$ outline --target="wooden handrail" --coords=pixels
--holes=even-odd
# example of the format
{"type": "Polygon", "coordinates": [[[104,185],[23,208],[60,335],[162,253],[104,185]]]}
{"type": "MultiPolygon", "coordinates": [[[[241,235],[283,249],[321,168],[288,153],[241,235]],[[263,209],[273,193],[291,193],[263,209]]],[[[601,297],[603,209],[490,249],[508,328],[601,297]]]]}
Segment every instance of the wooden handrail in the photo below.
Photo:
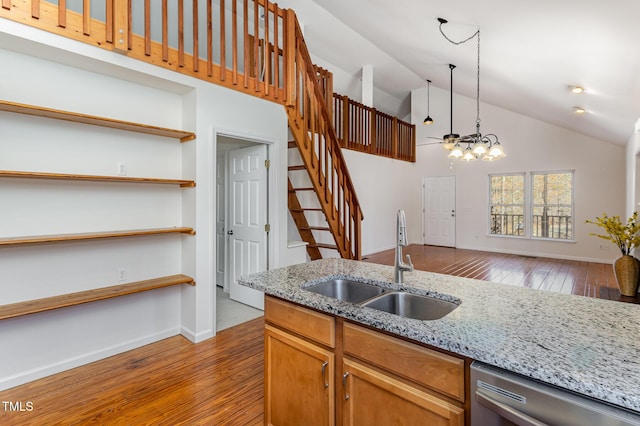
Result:
{"type": "Polygon", "coordinates": [[[168,276],[134,282],[73,293],[26,301],[0,306],[0,320],[22,316],[97,301],[176,285],[183,284],[195,285],[193,278],[182,274],[168,276]]]}

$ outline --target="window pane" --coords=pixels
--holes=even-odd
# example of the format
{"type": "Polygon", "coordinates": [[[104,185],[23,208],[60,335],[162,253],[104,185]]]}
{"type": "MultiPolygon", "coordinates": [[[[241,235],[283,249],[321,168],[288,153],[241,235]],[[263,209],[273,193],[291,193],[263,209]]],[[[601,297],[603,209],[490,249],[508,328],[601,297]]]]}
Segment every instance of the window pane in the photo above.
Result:
{"type": "Polygon", "coordinates": [[[573,239],[573,172],[564,172],[562,173],[540,173],[532,175],[532,196],[533,200],[532,213],[532,237],[563,239],[573,239]]]}
{"type": "Polygon", "coordinates": [[[524,200],[524,174],[518,174],[516,175],[494,175],[490,176],[490,234],[499,235],[524,236],[525,232],[524,211],[525,211],[524,200]]]}

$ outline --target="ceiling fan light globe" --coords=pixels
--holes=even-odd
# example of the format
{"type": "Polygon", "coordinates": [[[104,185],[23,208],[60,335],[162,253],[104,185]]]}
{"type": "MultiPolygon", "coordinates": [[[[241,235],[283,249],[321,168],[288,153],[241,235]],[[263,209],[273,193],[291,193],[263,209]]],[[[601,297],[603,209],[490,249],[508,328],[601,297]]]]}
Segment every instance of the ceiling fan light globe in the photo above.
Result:
{"type": "Polygon", "coordinates": [[[452,149],[448,156],[450,158],[461,158],[464,154],[462,149],[458,143],[456,143],[452,149]]]}
{"type": "Polygon", "coordinates": [[[496,158],[500,158],[506,156],[502,147],[499,142],[495,142],[489,151],[488,155],[489,155],[496,158]]]}
{"type": "Polygon", "coordinates": [[[472,153],[478,156],[480,156],[485,155],[487,152],[487,148],[484,142],[475,142],[473,148],[472,153]]]}
{"type": "Polygon", "coordinates": [[[471,161],[476,160],[476,156],[473,153],[473,149],[472,151],[471,147],[467,147],[462,157],[462,159],[468,162],[471,161]]]}

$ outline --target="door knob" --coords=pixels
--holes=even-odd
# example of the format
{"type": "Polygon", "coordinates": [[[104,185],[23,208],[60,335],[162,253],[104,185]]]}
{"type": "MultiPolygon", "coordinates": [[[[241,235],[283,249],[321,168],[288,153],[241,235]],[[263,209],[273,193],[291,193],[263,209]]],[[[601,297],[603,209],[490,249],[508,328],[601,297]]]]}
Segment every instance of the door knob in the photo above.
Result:
{"type": "Polygon", "coordinates": [[[230,230],[226,233],[229,235],[233,235],[234,234],[233,230],[230,230]]]}

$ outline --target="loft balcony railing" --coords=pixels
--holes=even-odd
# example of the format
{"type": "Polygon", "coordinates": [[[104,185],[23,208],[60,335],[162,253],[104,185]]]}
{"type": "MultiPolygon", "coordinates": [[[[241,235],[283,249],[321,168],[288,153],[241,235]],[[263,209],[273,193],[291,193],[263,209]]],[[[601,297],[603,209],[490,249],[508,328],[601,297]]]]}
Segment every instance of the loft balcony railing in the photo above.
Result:
{"type": "MultiPolygon", "coordinates": [[[[569,240],[573,238],[572,222],[572,216],[562,215],[532,215],[532,224],[531,235],[536,238],[548,238],[565,240],[569,240]]],[[[491,214],[491,235],[525,236],[525,224],[524,215],[518,214],[491,214]]]]}
{"type": "Polygon", "coordinates": [[[284,103],[286,84],[284,50],[285,31],[284,10],[267,0],[131,0],[57,0],[57,4],[38,0],[1,0],[0,17],[9,19],[109,50],[125,53],[130,57],[204,80],[276,102],[284,103]]]}
{"type": "Polygon", "coordinates": [[[400,120],[396,117],[386,114],[341,95],[333,93],[333,104],[334,124],[337,136],[343,148],[411,162],[416,162],[415,125],[400,120]]]}
{"type": "MultiPolygon", "coordinates": [[[[286,11],[268,0],[132,0],[60,0],[55,3],[37,0],[0,0],[0,17],[9,19],[109,50],[125,53],[130,57],[275,102],[292,105],[295,101],[286,97],[295,96],[295,58],[287,57],[286,11]]],[[[415,162],[415,126],[344,97],[333,93],[332,73],[319,67],[314,67],[329,115],[334,118],[334,124],[342,147],[372,154],[415,162]]]]}

